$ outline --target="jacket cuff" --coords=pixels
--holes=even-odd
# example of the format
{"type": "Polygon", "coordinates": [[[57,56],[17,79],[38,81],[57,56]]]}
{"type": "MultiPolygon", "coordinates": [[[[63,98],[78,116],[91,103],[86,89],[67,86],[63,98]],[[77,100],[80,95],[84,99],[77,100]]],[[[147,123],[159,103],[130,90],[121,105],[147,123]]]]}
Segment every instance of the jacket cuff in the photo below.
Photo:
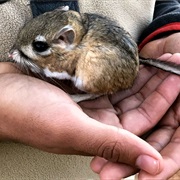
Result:
{"type": "Polygon", "coordinates": [[[139,39],[139,50],[140,50],[149,42],[158,38],[160,38],[164,36],[169,35],[173,33],[178,32],[180,31],[180,13],[168,13],[170,14],[163,15],[155,19],[154,20],[142,34],[140,38],[139,39]]]}

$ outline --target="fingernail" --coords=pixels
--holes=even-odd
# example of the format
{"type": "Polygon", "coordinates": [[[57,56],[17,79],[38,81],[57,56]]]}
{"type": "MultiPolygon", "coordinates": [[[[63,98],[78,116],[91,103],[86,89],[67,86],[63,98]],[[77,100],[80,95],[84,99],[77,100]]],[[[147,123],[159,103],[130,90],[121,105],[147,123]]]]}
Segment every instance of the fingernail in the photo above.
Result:
{"type": "Polygon", "coordinates": [[[156,175],[159,171],[160,165],[158,160],[151,157],[147,155],[141,155],[137,158],[136,162],[136,166],[140,169],[145,171],[153,175],[156,175]]]}

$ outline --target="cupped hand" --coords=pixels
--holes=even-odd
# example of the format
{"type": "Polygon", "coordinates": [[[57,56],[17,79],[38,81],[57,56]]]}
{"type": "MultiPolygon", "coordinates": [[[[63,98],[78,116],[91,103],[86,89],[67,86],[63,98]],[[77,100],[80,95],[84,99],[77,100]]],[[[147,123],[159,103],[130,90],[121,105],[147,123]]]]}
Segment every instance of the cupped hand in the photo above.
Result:
{"type": "MultiPolygon", "coordinates": [[[[99,156],[109,161],[119,163],[129,164],[132,169],[137,168],[143,169],[149,173],[156,174],[162,170],[163,166],[162,156],[147,143],[133,134],[123,129],[102,123],[86,115],[78,105],[72,101],[68,95],[58,88],[48,83],[32,77],[21,74],[16,68],[6,63],[0,63],[0,93],[0,140],[12,140],[20,142],[42,150],[47,152],[61,154],[73,154],[99,156]]],[[[115,111],[111,112],[114,114],[115,111]]]]}
{"type": "MultiPolygon", "coordinates": [[[[175,141],[178,141],[179,137],[179,126],[180,108],[179,103],[180,81],[180,77],[154,68],[142,66],[133,88],[123,92],[119,92],[113,95],[109,98],[105,97],[89,102],[84,102],[80,103],[86,113],[90,116],[102,122],[123,128],[139,136],[144,134],[151,130],[147,139],[148,142],[159,151],[164,156],[165,164],[165,169],[157,176],[149,176],[142,171],[139,173],[139,177],[144,178],[159,179],[166,179],[174,174],[178,170],[180,169],[180,158],[177,158],[179,146],[175,141]],[[155,125],[158,129],[154,129],[155,125]]],[[[178,63],[180,63],[179,45],[180,33],[177,33],[165,38],[153,41],[147,44],[142,50],[141,56],[148,58],[156,58],[160,56],[160,59],[167,61],[172,61],[178,63]],[[173,47],[175,47],[173,50],[172,45],[175,44],[173,47]]],[[[133,169],[126,165],[113,163],[98,157],[95,157],[91,164],[92,169],[99,174],[103,178],[117,179],[132,174],[133,169]]]]}
{"type": "MultiPolygon", "coordinates": [[[[177,83],[177,89],[169,84],[169,89],[171,89],[170,97],[171,96],[172,98],[174,91],[179,90],[177,94],[177,97],[174,103],[171,105],[166,113],[161,119],[158,125],[155,130],[151,133],[147,139],[147,143],[148,142],[156,148],[160,152],[163,157],[164,161],[164,169],[161,173],[156,176],[152,176],[145,173],[140,173],[139,178],[142,179],[168,179],[178,171],[180,170],[180,158],[179,154],[180,142],[180,101],[180,77],[175,77],[177,78],[173,80],[177,83]]],[[[162,59],[167,57],[167,60],[175,62],[179,64],[180,62],[180,33],[175,33],[171,35],[158,40],[153,41],[149,43],[142,49],[141,54],[143,56],[156,58],[162,54],[163,54],[162,59]],[[153,49],[159,49],[154,55],[153,50],[153,49]],[[169,53],[171,54],[166,54],[169,53]]]]}
{"type": "MultiPolygon", "coordinates": [[[[178,76],[167,73],[158,70],[143,67],[140,71],[140,75],[137,80],[134,87],[130,90],[113,95],[110,99],[103,97],[93,102],[82,102],[81,105],[86,113],[90,116],[102,122],[126,129],[139,136],[140,136],[147,132],[157,125],[164,116],[170,107],[174,108],[173,107],[177,102],[177,97],[180,91],[180,79],[178,76]]],[[[130,167],[123,164],[115,164],[100,158],[96,157],[92,162],[91,166],[94,171],[100,174],[101,177],[105,179],[116,177],[121,178],[130,175],[133,171],[130,167]]],[[[152,143],[154,139],[150,139],[152,144],[156,149],[160,150],[158,143],[161,145],[161,149],[167,145],[169,139],[166,138],[166,136],[172,137],[173,130],[176,130],[178,124],[174,123],[176,124],[166,128],[167,131],[159,131],[159,137],[156,143],[152,143]],[[168,131],[169,127],[171,131],[168,131]]],[[[172,119],[179,116],[178,108],[175,113],[178,116],[173,116],[171,120],[174,122],[178,122],[172,119]]],[[[154,134],[153,137],[157,137],[154,134]]],[[[172,172],[170,176],[174,174],[172,172]]],[[[162,126],[161,129],[165,128],[162,126]]]]}

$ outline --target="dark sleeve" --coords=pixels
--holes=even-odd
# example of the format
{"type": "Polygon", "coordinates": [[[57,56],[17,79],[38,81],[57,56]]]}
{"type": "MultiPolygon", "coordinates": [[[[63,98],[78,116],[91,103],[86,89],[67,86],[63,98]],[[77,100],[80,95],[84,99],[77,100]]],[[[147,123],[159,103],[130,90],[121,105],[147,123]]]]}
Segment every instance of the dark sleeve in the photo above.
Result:
{"type": "Polygon", "coordinates": [[[141,50],[144,45],[151,41],[173,33],[175,32],[179,32],[180,30],[180,0],[158,0],[157,2],[156,0],[154,15],[152,23],[144,30],[139,39],[139,50],[141,50]]]}
{"type": "Polygon", "coordinates": [[[33,17],[35,17],[48,11],[51,11],[61,6],[67,6],[65,5],[69,6],[70,11],[71,10],[79,11],[79,9],[77,0],[30,0],[30,4],[32,11],[33,17]]]}

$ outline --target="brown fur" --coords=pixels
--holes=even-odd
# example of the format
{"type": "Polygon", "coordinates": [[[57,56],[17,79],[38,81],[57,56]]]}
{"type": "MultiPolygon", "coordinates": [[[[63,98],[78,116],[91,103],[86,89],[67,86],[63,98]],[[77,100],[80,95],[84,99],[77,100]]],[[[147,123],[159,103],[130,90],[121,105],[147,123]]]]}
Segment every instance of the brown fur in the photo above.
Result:
{"type": "Polygon", "coordinates": [[[39,16],[29,21],[19,33],[16,43],[14,47],[26,57],[19,61],[32,70],[38,66],[38,73],[44,73],[43,69],[47,68],[52,72],[58,72],[62,74],[65,72],[72,77],[72,80],[77,88],[87,93],[100,95],[105,94],[110,94],[120,90],[127,89],[131,87],[137,75],[139,68],[139,62],[157,67],[180,75],[180,65],[159,61],[161,60],[145,59],[139,58],[137,45],[131,37],[129,33],[125,31],[122,27],[117,26],[117,24],[106,17],[95,14],[83,14],[73,11],[66,11],[59,9],[39,16]],[[33,46],[33,42],[37,40],[38,35],[45,39],[45,41],[50,49],[48,54],[44,55],[38,52],[33,46]],[[74,78],[78,81],[73,81],[74,78]]]}
{"type": "Polygon", "coordinates": [[[119,90],[126,89],[131,87],[137,74],[139,66],[138,52],[136,43],[132,39],[130,35],[122,28],[117,26],[116,23],[104,17],[94,14],[82,14],[72,11],[55,10],[44,14],[32,20],[28,23],[25,26],[20,32],[15,46],[19,51],[22,51],[22,47],[29,46],[38,35],[41,35],[45,37],[47,42],[51,48],[51,54],[44,56],[38,55],[35,51],[36,57],[30,57],[24,52],[23,52],[31,61],[43,69],[48,67],[50,71],[62,72],[66,71],[69,75],[77,77],[81,79],[83,83],[83,90],[88,93],[99,94],[110,94],[119,90]],[[58,43],[58,31],[69,24],[73,28],[74,34],[74,39],[71,45],[74,47],[62,48],[58,43]]]}
{"type": "Polygon", "coordinates": [[[100,94],[109,94],[119,90],[126,89],[131,87],[137,74],[139,66],[138,52],[136,43],[132,39],[130,35],[122,28],[117,26],[117,24],[109,19],[95,14],[82,14],[72,11],[55,10],[44,14],[32,20],[26,24],[19,34],[15,46],[19,51],[22,51],[23,47],[30,46],[34,40],[39,34],[45,37],[47,42],[51,48],[51,54],[44,56],[38,55],[35,51],[36,56],[30,56],[24,52],[23,52],[31,61],[43,69],[48,67],[50,71],[62,72],[66,71],[69,75],[77,77],[81,79],[83,83],[82,89],[87,93],[100,94]],[[63,48],[58,45],[58,31],[69,24],[73,29],[74,37],[72,44],[73,48],[63,48]]]}

